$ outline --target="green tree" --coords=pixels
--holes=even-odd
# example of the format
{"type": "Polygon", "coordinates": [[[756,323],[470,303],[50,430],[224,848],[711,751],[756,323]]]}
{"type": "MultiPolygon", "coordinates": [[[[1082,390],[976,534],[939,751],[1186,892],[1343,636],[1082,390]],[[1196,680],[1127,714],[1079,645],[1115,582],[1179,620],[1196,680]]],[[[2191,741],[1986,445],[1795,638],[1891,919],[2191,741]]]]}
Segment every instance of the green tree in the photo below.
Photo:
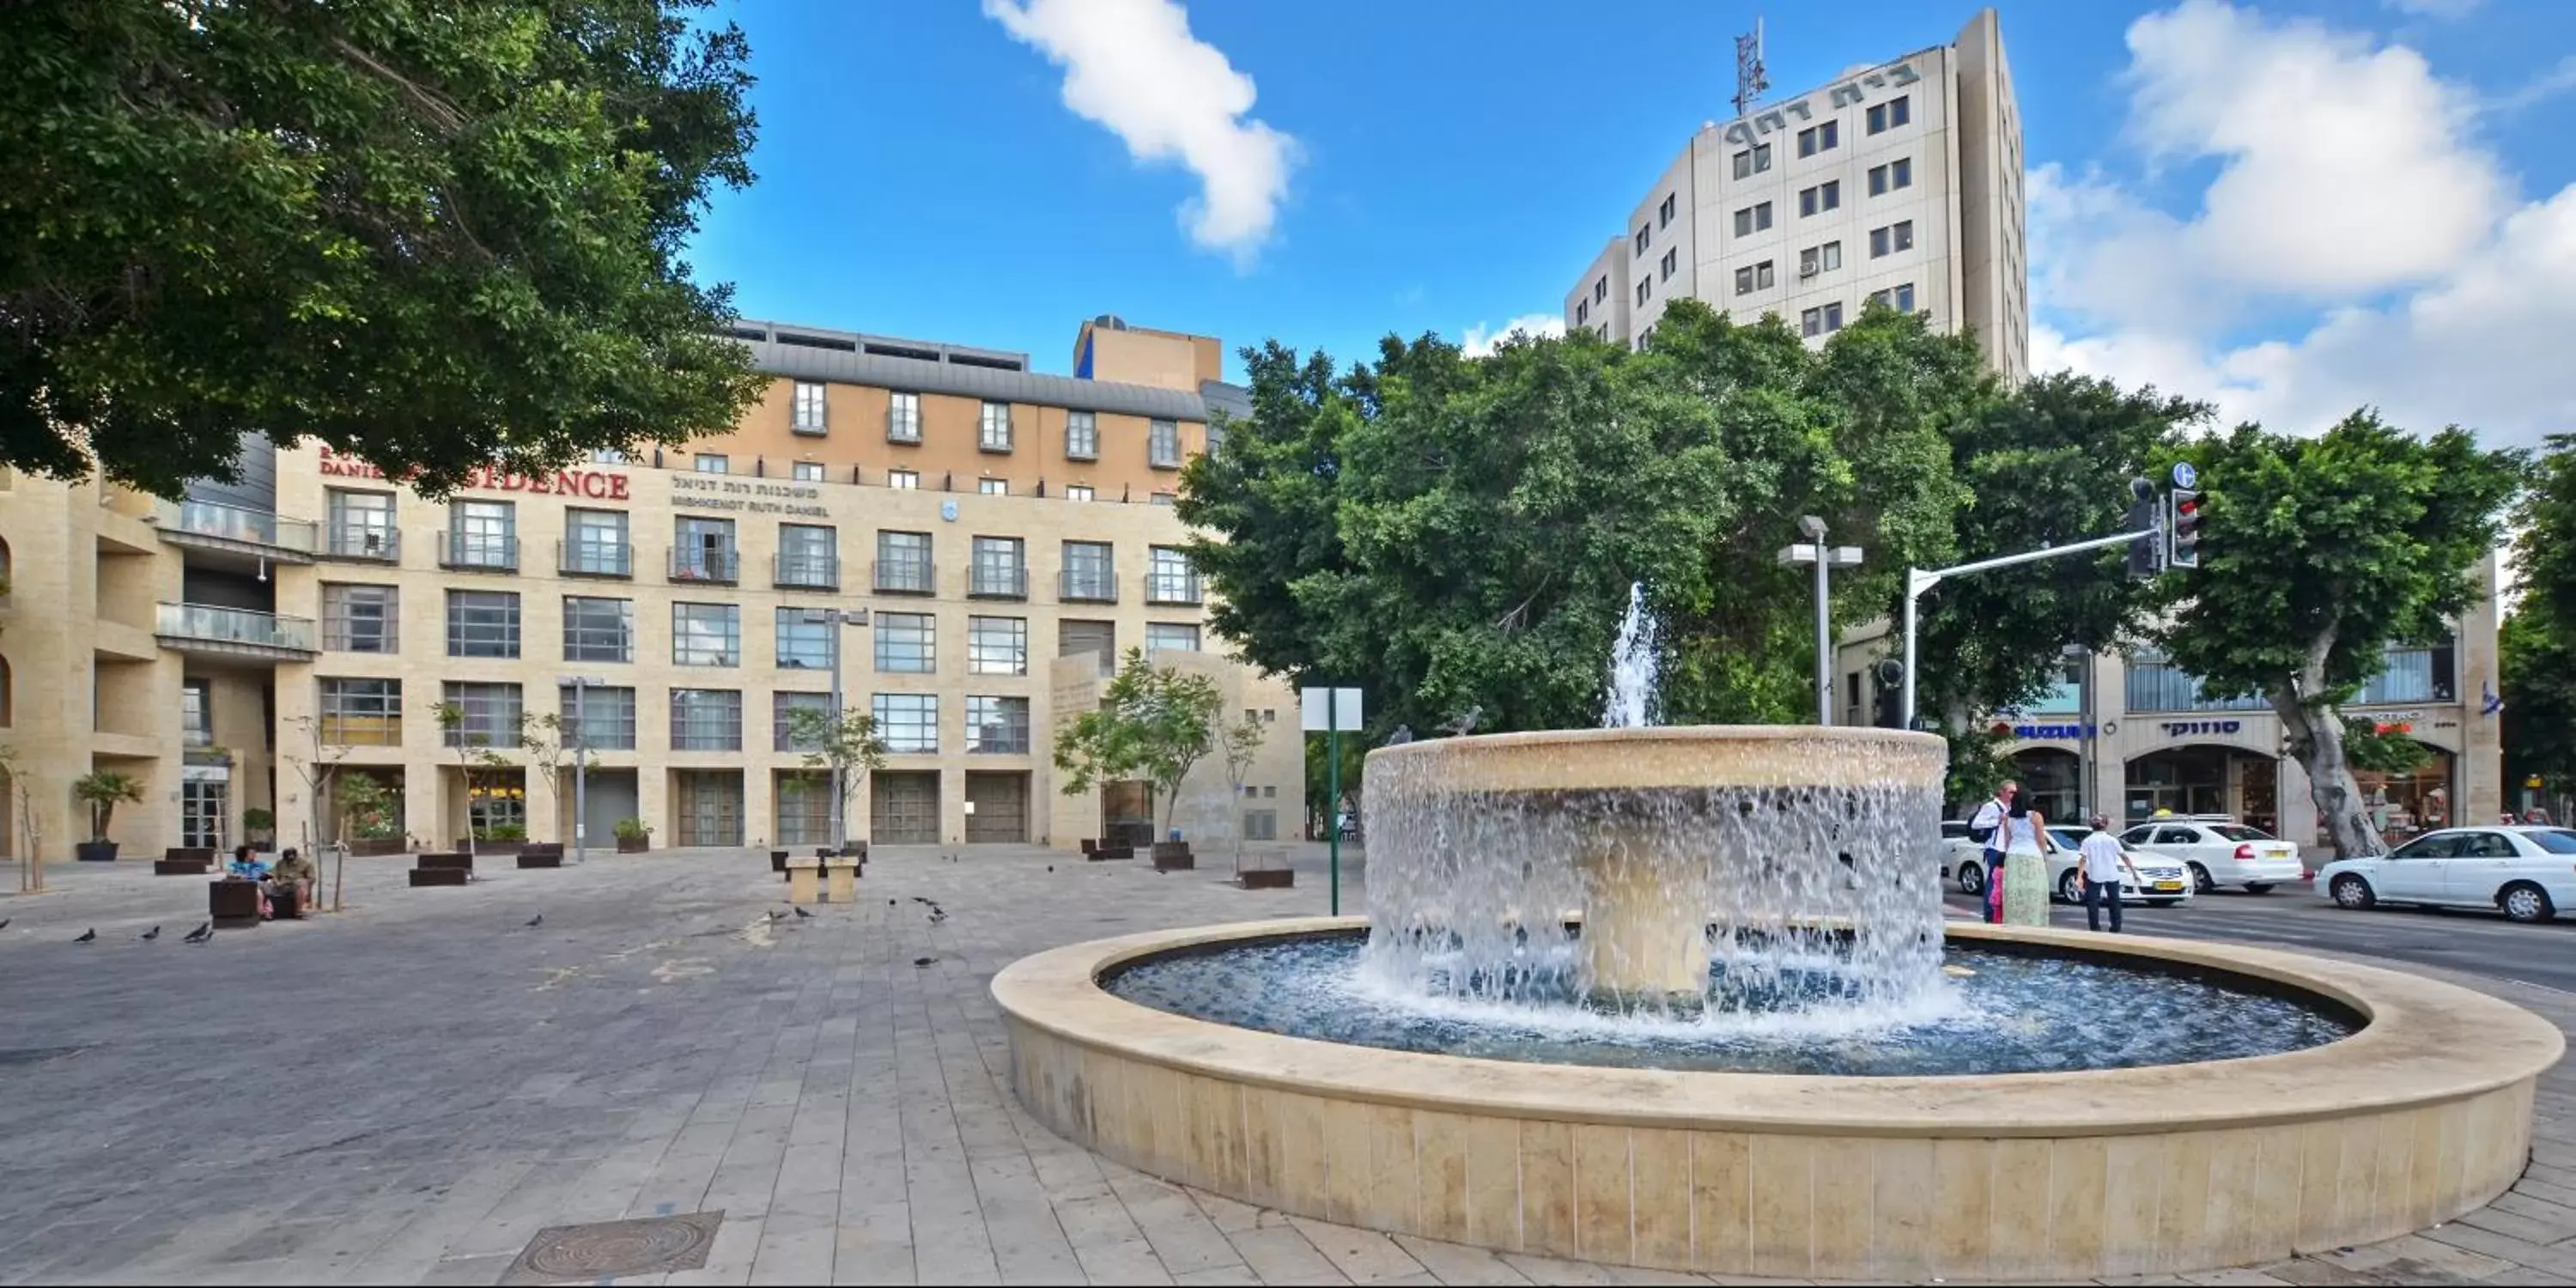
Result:
{"type": "Polygon", "coordinates": [[[786,722],[790,745],[803,750],[802,762],[809,767],[837,771],[841,795],[839,802],[843,834],[833,837],[835,845],[845,844],[848,820],[852,817],[852,803],[870,774],[883,767],[886,749],[870,713],[853,707],[835,712],[800,707],[790,711],[786,722]]]}
{"type": "Polygon", "coordinates": [[[2563,797],[2576,782],[2576,637],[2536,598],[2526,598],[2520,608],[2502,623],[2498,642],[2503,760],[2508,785],[2517,785],[2537,774],[2550,794],[2563,797]]]}
{"type": "Polygon", "coordinates": [[[2160,579],[2172,609],[2153,633],[2157,644],[2213,697],[2259,695],[2279,714],[2292,753],[2308,774],[2314,804],[2340,854],[2376,854],[2382,845],[2367,821],[2354,777],[2341,706],[2382,669],[2387,645],[2433,641],[2462,613],[2490,592],[2470,574],[2496,543],[2502,517],[2526,472],[2522,453],[2479,449],[2472,435],[2453,427],[2420,439],[2361,411],[2314,438],[2266,432],[2251,424],[2191,448],[2205,494],[2200,566],[2160,579]]]}
{"type": "Polygon", "coordinates": [[[2545,615],[2533,625],[2555,629],[2576,628],[2576,434],[2549,435],[2531,473],[2528,488],[2517,507],[2516,526],[2519,530],[2513,553],[2515,577],[2526,604],[2541,609],[2545,615]]]}
{"type": "Polygon", "coordinates": [[[312,437],[439,495],[490,463],[536,473],[589,453],[725,430],[762,387],[742,348],[718,334],[731,317],[727,291],[694,285],[680,256],[711,185],[750,182],[747,45],[738,29],[695,21],[706,0],[381,0],[344,4],[249,4],[207,0],[89,0],[0,6],[0,45],[12,55],[0,88],[0,327],[0,463],[59,478],[106,477],[168,495],[197,475],[229,476],[243,433],[263,430],[285,446],[312,437]]]}
{"type": "Polygon", "coordinates": [[[1168,835],[1183,780],[1197,763],[1218,746],[1223,699],[1215,683],[1207,677],[1149,664],[1142,649],[1130,648],[1095,710],[1083,712],[1058,730],[1053,750],[1053,764],[1066,776],[1061,789],[1066,796],[1091,791],[1103,783],[1141,777],[1152,783],[1164,806],[1163,831],[1168,835]]]}

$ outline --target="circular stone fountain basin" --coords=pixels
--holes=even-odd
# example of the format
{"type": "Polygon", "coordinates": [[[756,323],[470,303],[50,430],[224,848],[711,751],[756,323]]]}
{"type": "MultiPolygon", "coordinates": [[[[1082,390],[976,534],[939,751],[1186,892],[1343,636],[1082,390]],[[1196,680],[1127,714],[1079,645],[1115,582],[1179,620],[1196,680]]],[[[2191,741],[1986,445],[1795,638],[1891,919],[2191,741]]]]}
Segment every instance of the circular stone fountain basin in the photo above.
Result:
{"type": "Polygon", "coordinates": [[[2528,1156],[2534,1082],[2564,1051],[2556,1026],[2485,995],[2399,972],[2248,947],[1963,924],[1947,927],[1953,953],[1990,946],[2145,966],[2144,988],[2177,971],[2244,996],[2290,997],[2307,1013],[2359,1020],[2349,1037],[2275,1054],[2120,1069],[1858,1077],[1535,1063],[1327,1042],[1195,1019],[1117,998],[1100,981],[1182,955],[1358,933],[1366,920],[1319,918],[1141,935],[1056,948],[1012,964],[992,984],[1011,1037],[1016,1089],[1025,1108],[1056,1132],[1128,1166],[1253,1204],[1357,1226],[1513,1251],[1690,1271],[1803,1278],[1988,1277],[2051,1280],[2200,1271],[2392,1237],[2480,1207],[2518,1177],[2528,1156]]]}

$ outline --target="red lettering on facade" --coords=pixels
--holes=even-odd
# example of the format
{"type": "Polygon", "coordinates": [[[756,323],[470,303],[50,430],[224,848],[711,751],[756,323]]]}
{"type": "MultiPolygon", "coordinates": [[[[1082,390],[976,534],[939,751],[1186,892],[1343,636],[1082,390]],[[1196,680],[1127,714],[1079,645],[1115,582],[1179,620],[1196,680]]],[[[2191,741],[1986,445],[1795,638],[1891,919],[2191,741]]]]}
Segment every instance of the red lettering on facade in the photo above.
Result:
{"type": "MultiPolygon", "coordinates": [[[[462,483],[463,490],[542,493],[620,500],[629,499],[628,479],[625,475],[592,470],[560,470],[550,477],[505,472],[494,466],[482,465],[468,471],[462,483]]],[[[318,459],[318,472],[328,477],[385,478],[383,471],[362,459],[322,447],[318,459]]]]}

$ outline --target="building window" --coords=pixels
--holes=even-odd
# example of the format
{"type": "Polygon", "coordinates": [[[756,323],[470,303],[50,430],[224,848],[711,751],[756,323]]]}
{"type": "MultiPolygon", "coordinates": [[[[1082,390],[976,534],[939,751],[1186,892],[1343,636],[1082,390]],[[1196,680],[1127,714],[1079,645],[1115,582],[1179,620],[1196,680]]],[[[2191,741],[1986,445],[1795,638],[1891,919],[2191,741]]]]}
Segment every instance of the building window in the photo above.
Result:
{"type": "Polygon", "coordinates": [[[1027,625],[1024,618],[971,616],[968,620],[969,632],[969,674],[1024,675],[1028,672],[1027,625]]]}
{"type": "Polygon", "coordinates": [[[1243,817],[1243,840],[1266,841],[1277,839],[1277,811],[1273,809],[1246,810],[1243,817]]]}
{"type": "Polygon", "coordinates": [[[1799,131],[1797,139],[1799,157],[1806,158],[1831,150],[1838,145],[1838,122],[1829,120],[1799,131]]]}
{"type": "Polygon", "coordinates": [[[1167,650],[1195,652],[1199,649],[1200,634],[1199,627],[1193,624],[1147,623],[1144,644],[1146,651],[1167,650]]]}
{"type": "Polygon", "coordinates": [[[837,529],[828,526],[804,524],[781,524],[775,580],[779,586],[815,589],[835,589],[838,585],[837,552],[837,529]]]}
{"type": "Polygon", "coordinates": [[[921,418],[918,393],[892,392],[889,397],[887,436],[890,441],[902,443],[919,443],[921,439],[921,418]]]}
{"type": "Polygon", "coordinates": [[[214,745],[210,703],[210,682],[205,680],[188,680],[183,683],[181,708],[183,747],[210,747],[214,745]]]}
{"type": "Polygon", "coordinates": [[[1835,241],[1802,250],[1800,261],[1800,277],[1809,277],[1838,269],[1843,265],[1839,241],[1835,241]]]}
{"type": "Polygon", "coordinates": [[[631,687],[581,686],[559,686],[559,711],[566,749],[585,748],[592,750],[634,750],[637,746],[637,691],[631,687]]]}
{"type": "Polygon", "coordinates": [[[457,501],[450,504],[447,558],[443,561],[449,567],[512,570],[516,568],[515,505],[509,502],[477,501],[457,501]]]}
{"type": "Polygon", "coordinates": [[[1150,420],[1149,433],[1149,464],[1156,468],[1178,468],[1181,463],[1180,437],[1177,422],[1166,419],[1150,420]]]}
{"type": "Polygon", "coordinates": [[[1888,306],[1901,313],[1911,313],[1915,311],[1915,290],[1913,284],[1909,283],[1872,293],[1871,300],[1888,306]]]}
{"type": "Polygon", "coordinates": [[[1678,248],[1667,250],[1662,258],[1660,266],[1660,276],[1662,280],[1669,280],[1677,270],[1678,260],[1678,248]]]}
{"type": "Polygon", "coordinates": [[[1015,598],[1025,597],[1027,592],[1024,544],[1021,539],[976,536],[972,541],[970,595],[1015,598]]]}
{"type": "Polygon", "coordinates": [[[1908,124],[1910,120],[1910,94],[1868,107],[1866,114],[1867,134],[1874,135],[1908,124]]]}
{"type": "Polygon", "coordinates": [[[820,382],[796,381],[793,388],[793,403],[791,427],[797,433],[820,434],[825,433],[825,386],[820,382]]]}
{"type": "Polygon", "coordinates": [[[592,464],[623,465],[627,463],[626,455],[621,449],[610,447],[592,448],[589,459],[592,464]]]}
{"type": "Polygon", "coordinates": [[[376,654],[395,654],[399,652],[399,591],[393,586],[334,584],[325,583],[322,588],[323,648],[328,651],[376,654]]]}
{"type": "Polygon", "coordinates": [[[319,736],[325,744],[356,746],[401,746],[402,694],[401,681],[392,679],[322,678],[319,683],[319,736]]]}
{"type": "Polygon", "coordinates": [[[328,490],[329,555],[359,558],[394,559],[398,551],[394,496],[386,493],[357,492],[334,489],[328,490]]]}
{"type": "Polygon", "coordinates": [[[889,470],[885,486],[900,490],[917,490],[919,486],[919,473],[911,470],[889,470]]]}
{"type": "Polygon", "coordinates": [[[990,696],[969,696],[966,701],[966,750],[968,754],[1027,754],[1030,749],[1029,726],[1029,700],[1024,697],[990,696]]]}
{"type": "Polygon", "coordinates": [[[1575,325],[1580,326],[1588,325],[1588,300],[1577,300],[1575,311],[1575,325]]]}
{"type": "Polygon", "coordinates": [[[1658,227],[1669,227],[1677,212],[1677,194],[1668,193],[1660,203],[1658,215],[1658,227]]]}
{"type": "Polygon", "coordinates": [[[1733,154],[1733,178],[1740,180],[1748,178],[1754,174],[1767,171],[1771,168],[1772,156],[1772,144],[1762,144],[1733,154]]]}
{"type": "Polygon", "coordinates": [[[1872,230],[1870,234],[1871,257],[1875,258],[1911,249],[1914,243],[1912,222],[1907,220],[1872,230]]]}
{"type": "Polygon", "coordinates": [[[821,610],[798,607],[780,607],[775,610],[775,665],[781,669],[829,669],[832,664],[835,632],[840,625],[821,610]],[[808,620],[809,613],[818,616],[821,620],[808,620]]]}
{"type": "Polygon", "coordinates": [[[515,683],[446,682],[443,686],[443,701],[460,709],[463,717],[455,727],[443,730],[445,746],[514,748],[518,747],[523,725],[521,687],[515,683]]]}
{"type": "Polygon", "coordinates": [[[1066,430],[1066,454],[1069,459],[1090,461],[1098,458],[1098,434],[1095,412],[1076,410],[1068,412],[1066,430]]]}
{"type": "Polygon", "coordinates": [[[1869,193],[1874,196],[1911,186],[1912,179],[1910,158],[1900,158],[1888,163],[1873,167],[1868,172],[1869,193]]]}
{"type": "Polygon", "coordinates": [[[930,754],[938,751],[937,716],[937,696],[933,694],[901,693],[879,693],[872,696],[872,712],[876,734],[888,752],[898,754],[930,754]]]}
{"type": "Polygon", "coordinates": [[[1640,227],[1634,235],[1634,257],[1641,258],[1649,248],[1651,227],[1640,227]]]}
{"type": "Polygon", "coordinates": [[[1754,265],[1738,269],[1736,273],[1736,286],[1738,295],[1758,290],[1772,288],[1776,283],[1775,261],[1766,260],[1754,265]]]}
{"type": "Polygon", "coordinates": [[[563,598],[563,658],[567,661],[611,662],[624,663],[633,661],[634,632],[632,600],[620,598],[568,596],[563,598]]]}
{"type": "Polygon", "coordinates": [[[1766,201],[1736,211],[1734,215],[1735,236],[1742,237],[1771,228],[1773,224],[1772,203],[1766,201]]]}
{"type": "Polygon", "coordinates": [[[1199,579],[1185,552],[1175,547],[1149,546],[1149,566],[1147,580],[1147,602],[1158,604],[1195,604],[1201,600],[1199,579]]]}
{"type": "Polygon", "coordinates": [[[981,406],[979,444],[981,450],[995,452],[1009,452],[1013,445],[1011,406],[1005,402],[984,401],[981,406]]]}
{"type": "Polygon", "coordinates": [[[1087,485],[1069,485],[1065,490],[1064,499],[1071,501],[1086,502],[1094,500],[1095,496],[1094,489],[1087,485]]]}
{"type": "Polygon", "coordinates": [[[568,509],[561,571],[572,574],[625,577],[631,575],[631,544],[629,540],[627,513],[620,511],[568,509]]]}
{"type": "Polygon", "coordinates": [[[447,591],[447,652],[450,657],[492,658],[516,658],[520,656],[520,626],[519,595],[511,592],[447,591]]]}
{"type": "Polygon", "coordinates": [[[773,694],[773,749],[781,752],[816,753],[824,749],[821,737],[798,737],[799,713],[811,713],[811,719],[823,722],[814,728],[819,732],[829,728],[832,715],[831,696],[825,693],[779,692],[773,694]]]}
{"type": "Polygon", "coordinates": [[[1844,325],[1844,311],[1842,303],[1834,302],[1822,306],[1823,328],[1825,332],[1830,333],[1837,331],[1844,325]]]}
{"type": "Polygon", "coordinates": [[[873,620],[874,661],[877,672],[930,674],[935,672],[935,617],[929,614],[877,613],[873,620]]]}
{"type": "Polygon", "coordinates": [[[736,604],[673,603],[673,663],[682,666],[732,667],[740,665],[740,609],[736,604]]]}
{"type": "Polygon", "coordinates": [[[671,689],[671,745],[673,750],[720,751],[740,751],[742,747],[742,696],[739,690],[671,689]]]}
{"type": "Polygon", "coordinates": [[[873,581],[874,589],[881,592],[929,594],[935,589],[931,534],[922,532],[881,531],[878,535],[878,549],[873,581]]]}
{"type": "Polygon", "coordinates": [[[1094,602],[1116,602],[1113,544],[1105,542],[1065,541],[1062,547],[1062,581],[1059,597],[1068,600],[1094,602]]]}
{"type": "Polygon", "coordinates": [[[673,580],[731,582],[739,578],[733,520],[683,517],[676,520],[671,572],[673,580]]]}
{"type": "Polygon", "coordinates": [[[1608,284],[1606,275],[1596,280],[1595,290],[1593,298],[1596,303],[1606,299],[1607,289],[1608,284]]]}
{"type": "Polygon", "coordinates": [[[986,477],[979,480],[979,493],[983,495],[1009,495],[1009,483],[1007,479],[986,477]]]}
{"type": "Polygon", "coordinates": [[[729,459],[725,454],[700,452],[693,455],[693,468],[697,473],[720,474],[729,474],[729,459]]]}
{"type": "Polygon", "coordinates": [[[1801,190],[1799,197],[1801,217],[1814,215],[1839,208],[1839,180],[1834,180],[1801,190]]]}
{"type": "Polygon", "coordinates": [[[1150,494],[1148,499],[1150,504],[1160,506],[1172,506],[1176,504],[1176,494],[1168,492],[1157,491],[1150,494]]]}
{"type": "Polygon", "coordinates": [[[1645,304],[1649,298],[1652,284],[1651,280],[1640,280],[1636,286],[1636,302],[1640,305],[1645,304]]]}
{"type": "Polygon", "coordinates": [[[791,476],[794,481],[803,482],[823,482],[826,478],[826,467],[822,462],[800,461],[792,463],[791,476]]]}

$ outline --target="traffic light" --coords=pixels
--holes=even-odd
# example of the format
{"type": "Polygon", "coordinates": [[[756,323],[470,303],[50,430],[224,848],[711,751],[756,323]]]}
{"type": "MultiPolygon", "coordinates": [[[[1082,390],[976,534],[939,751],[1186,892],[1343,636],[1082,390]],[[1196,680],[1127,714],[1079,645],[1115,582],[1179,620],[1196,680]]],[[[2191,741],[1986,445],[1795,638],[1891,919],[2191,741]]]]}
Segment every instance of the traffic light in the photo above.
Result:
{"type": "Polygon", "coordinates": [[[2133,501],[2127,513],[2126,530],[2136,536],[2127,547],[2127,574],[2134,580],[2152,579],[2162,570],[2165,542],[2161,514],[2155,498],[2153,484],[2142,477],[2131,481],[2133,501]]]}
{"type": "Polygon", "coordinates": [[[1898,729],[1907,727],[1901,709],[1901,687],[1904,671],[1903,664],[1895,659],[1884,659],[1876,664],[1875,675],[1877,682],[1875,727],[1898,729]]]}
{"type": "Polygon", "coordinates": [[[2200,536],[2201,510],[2201,493],[2197,490],[2177,487],[2168,494],[2166,523],[2167,537],[2166,563],[2170,568],[2194,568],[2200,564],[2197,546],[2200,536]]]}

